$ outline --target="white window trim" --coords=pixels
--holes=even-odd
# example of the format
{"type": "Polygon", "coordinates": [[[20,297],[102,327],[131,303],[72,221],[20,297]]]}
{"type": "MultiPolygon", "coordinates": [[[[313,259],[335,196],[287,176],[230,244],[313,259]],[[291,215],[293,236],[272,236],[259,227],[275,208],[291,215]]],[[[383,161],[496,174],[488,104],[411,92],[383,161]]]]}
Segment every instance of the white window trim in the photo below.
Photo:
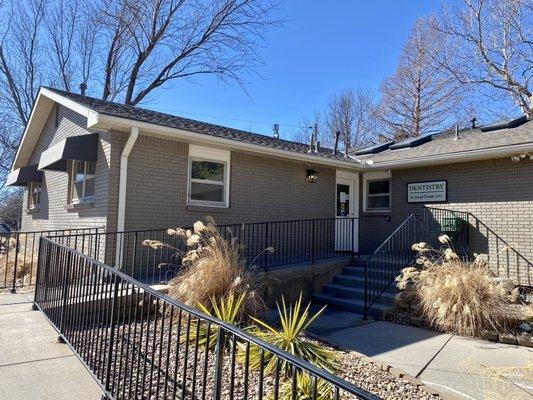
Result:
{"type": "MultiPolygon", "coordinates": [[[[86,197],[85,194],[85,186],[87,179],[87,165],[92,161],[84,161],[74,160],[69,163],[68,201],[69,204],[78,204],[90,202],[94,201],[95,196],[94,195],[86,197]],[[75,185],[74,178],[76,174],[76,170],[75,165],[78,163],[83,163],[84,167],[83,180],[83,197],[74,199],[74,189],[75,185]]],[[[96,170],[95,172],[90,179],[96,179],[96,170]]]]}
{"type": "Polygon", "coordinates": [[[40,206],[42,193],[42,186],[41,182],[29,182],[28,189],[28,209],[31,210],[37,209],[40,206]],[[39,200],[38,202],[34,204],[33,201],[33,193],[35,189],[38,185],[39,189],[39,200]]]}
{"type": "Polygon", "coordinates": [[[230,186],[231,151],[210,148],[191,144],[189,147],[188,168],[187,175],[187,205],[218,208],[229,208],[230,186]],[[192,160],[197,161],[209,161],[223,163],[224,165],[224,173],[223,182],[203,180],[196,180],[191,178],[192,166],[192,160]],[[223,202],[214,202],[197,200],[193,200],[190,198],[191,192],[191,182],[197,182],[224,186],[224,197],[223,202]]]}
{"type": "Polygon", "coordinates": [[[390,213],[392,206],[392,186],[391,173],[387,171],[381,172],[372,172],[363,174],[363,211],[370,213],[390,213]],[[390,200],[389,204],[389,208],[384,208],[378,209],[374,208],[368,209],[368,184],[370,181],[381,180],[385,180],[387,179],[391,181],[389,188],[389,196],[390,200]]]}

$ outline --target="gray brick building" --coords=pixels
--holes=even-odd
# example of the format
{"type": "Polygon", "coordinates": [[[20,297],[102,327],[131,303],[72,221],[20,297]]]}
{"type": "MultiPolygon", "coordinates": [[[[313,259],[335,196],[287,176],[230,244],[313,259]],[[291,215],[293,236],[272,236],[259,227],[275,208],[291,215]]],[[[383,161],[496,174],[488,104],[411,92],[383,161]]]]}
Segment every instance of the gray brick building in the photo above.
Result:
{"type": "MultiPolygon", "coordinates": [[[[357,151],[347,156],[336,151],[223,127],[42,87],[20,146],[7,184],[25,186],[22,230],[38,230],[103,226],[108,231],[137,230],[189,225],[210,215],[220,224],[327,218],[357,217],[356,251],[369,254],[412,213],[420,213],[428,206],[468,212],[508,242],[527,259],[533,260],[533,123],[523,118],[504,124],[424,136],[415,140],[383,144],[357,151]]],[[[480,225],[471,227],[473,252],[491,252],[483,242],[483,229],[480,225]]]]}

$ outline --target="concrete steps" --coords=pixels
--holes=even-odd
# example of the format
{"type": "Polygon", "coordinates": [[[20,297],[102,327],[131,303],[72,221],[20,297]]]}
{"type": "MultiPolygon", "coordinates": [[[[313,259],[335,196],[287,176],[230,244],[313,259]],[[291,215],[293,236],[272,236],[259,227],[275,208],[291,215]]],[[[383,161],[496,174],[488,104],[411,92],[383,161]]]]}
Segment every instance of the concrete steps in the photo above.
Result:
{"type": "MultiPolygon", "coordinates": [[[[361,314],[364,313],[365,279],[363,263],[360,262],[354,266],[350,266],[344,267],[342,273],[333,277],[332,282],[323,286],[323,292],[313,295],[313,301],[318,304],[323,304],[344,310],[361,314]]],[[[395,285],[391,284],[377,300],[369,311],[369,315],[377,318],[382,317],[384,311],[392,307],[394,303],[394,296],[398,291],[395,285]]],[[[390,280],[378,272],[374,272],[367,277],[374,283],[378,282],[388,284],[390,280]]]]}

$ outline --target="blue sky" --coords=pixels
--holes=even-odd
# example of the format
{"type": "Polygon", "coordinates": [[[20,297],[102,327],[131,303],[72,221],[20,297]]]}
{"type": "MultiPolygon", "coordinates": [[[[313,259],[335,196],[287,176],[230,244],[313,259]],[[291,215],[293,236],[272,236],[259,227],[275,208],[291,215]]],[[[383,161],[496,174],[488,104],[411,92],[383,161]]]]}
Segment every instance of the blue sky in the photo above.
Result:
{"type": "Polygon", "coordinates": [[[368,1],[350,0],[321,1],[287,0],[278,14],[287,21],[284,28],[273,28],[267,32],[267,46],[259,51],[265,64],[259,71],[261,77],[249,77],[246,87],[247,93],[237,86],[224,84],[211,77],[204,77],[193,83],[184,81],[176,82],[171,88],[160,90],[157,96],[142,106],[165,112],[265,134],[271,134],[272,123],[280,123],[282,137],[287,138],[304,116],[312,116],[313,111],[324,108],[331,93],[341,89],[363,87],[378,91],[381,80],[394,71],[401,49],[416,18],[440,9],[440,0],[372,0],[368,1]]]}

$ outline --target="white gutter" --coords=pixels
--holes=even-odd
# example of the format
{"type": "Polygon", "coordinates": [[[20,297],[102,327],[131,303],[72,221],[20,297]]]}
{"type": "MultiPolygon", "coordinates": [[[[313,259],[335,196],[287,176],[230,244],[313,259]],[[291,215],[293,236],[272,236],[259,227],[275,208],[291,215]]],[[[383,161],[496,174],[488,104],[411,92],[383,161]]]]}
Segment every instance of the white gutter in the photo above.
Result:
{"type": "Polygon", "coordinates": [[[515,155],[523,153],[533,152],[533,142],[521,144],[467,151],[415,158],[395,161],[381,162],[377,162],[371,159],[361,160],[367,164],[362,167],[366,170],[380,170],[400,168],[406,168],[440,164],[472,161],[495,158],[515,155]]]}
{"type": "MultiPolygon", "coordinates": [[[[311,163],[358,170],[358,164],[352,160],[340,160],[317,156],[315,153],[308,154],[274,148],[262,145],[193,132],[135,120],[135,124],[146,133],[151,133],[175,139],[181,139],[209,146],[217,145],[232,149],[239,150],[249,151],[265,155],[271,155],[294,160],[299,160],[311,163]]],[[[96,127],[102,124],[104,128],[109,127],[116,128],[118,127],[125,128],[132,125],[132,120],[130,119],[112,116],[104,114],[99,114],[98,121],[92,127],[96,127]]]]}
{"type": "MultiPolygon", "coordinates": [[[[131,131],[122,151],[120,160],[119,183],[118,209],[117,224],[116,232],[123,232],[125,228],[125,215],[126,205],[127,183],[127,175],[128,159],[131,151],[139,135],[139,128],[135,126],[131,127],[131,131]]],[[[122,265],[122,256],[121,258],[124,237],[122,236],[120,242],[117,236],[116,261],[115,265],[120,269],[122,265]]]]}
{"type": "Polygon", "coordinates": [[[136,127],[131,127],[131,131],[122,151],[120,160],[119,183],[118,209],[117,226],[117,232],[121,232],[124,231],[125,223],[126,196],[127,186],[127,175],[128,159],[131,151],[139,135],[139,128],[135,126],[136,127]]]}

